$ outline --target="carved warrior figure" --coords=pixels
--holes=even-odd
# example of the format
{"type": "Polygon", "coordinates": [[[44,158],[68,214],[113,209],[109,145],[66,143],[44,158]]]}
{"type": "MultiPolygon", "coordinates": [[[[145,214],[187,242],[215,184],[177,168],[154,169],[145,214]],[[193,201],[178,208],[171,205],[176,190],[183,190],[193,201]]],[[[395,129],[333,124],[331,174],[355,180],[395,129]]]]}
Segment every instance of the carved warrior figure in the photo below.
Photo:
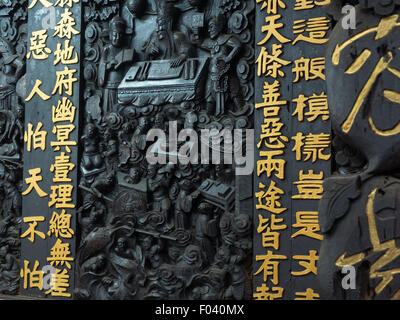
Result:
{"type": "Polygon", "coordinates": [[[234,65],[234,60],[238,53],[241,45],[240,41],[233,36],[234,35],[223,34],[224,26],[224,16],[213,17],[209,22],[208,29],[210,38],[205,40],[201,45],[201,48],[210,51],[211,55],[211,58],[209,70],[209,77],[207,83],[206,93],[207,107],[209,112],[215,109],[216,116],[224,114],[225,110],[225,105],[229,97],[232,99],[237,110],[240,110],[241,106],[239,91],[239,86],[238,79],[231,72],[232,68],[234,65]]]}
{"type": "MultiPolygon", "coordinates": [[[[340,20],[331,34],[326,56],[327,89],[333,129],[335,133],[350,147],[359,151],[367,161],[366,165],[354,173],[348,170],[341,170],[324,182],[324,195],[320,203],[320,224],[324,237],[320,252],[318,274],[321,284],[321,298],[340,299],[400,299],[399,268],[400,209],[399,205],[400,193],[400,108],[400,61],[399,57],[400,37],[400,3],[391,1],[377,1],[360,1],[356,8],[357,28],[353,30],[343,30],[340,20]],[[342,286],[342,270],[343,266],[354,266],[356,270],[356,290],[344,290],[342,286]]],[[[339,10],[345,1],[333,1],[329,10],[335,16],[340,16],[340,11],[334,12],[335,6],[339,10]]]]}
{"type": "Polygon", "coordinates": [[[120,17],[116,16],[111,20],[109,28],[109,35],[111,44],[104,48],[99,66],[98,75],[98,83],[100,87],[104,88],[103,97],[103,115],[109,112],[118,111],[118,104],[117,91],[118,87],[126,73],[129,66],[133,62],[135,53],[133,49],[124,48],[124,40],[126,25],[125,21],[120,17]]]}
{"type": "Polygon", "coordinates": [[[20,79],[24,72],[25,66],[24,62],[16,55],[12,46],[12,45],[2,38],[0,38],[0,110],[10,110],[13,105],[17,105],[16,86],[17,81],[20,79]]]}

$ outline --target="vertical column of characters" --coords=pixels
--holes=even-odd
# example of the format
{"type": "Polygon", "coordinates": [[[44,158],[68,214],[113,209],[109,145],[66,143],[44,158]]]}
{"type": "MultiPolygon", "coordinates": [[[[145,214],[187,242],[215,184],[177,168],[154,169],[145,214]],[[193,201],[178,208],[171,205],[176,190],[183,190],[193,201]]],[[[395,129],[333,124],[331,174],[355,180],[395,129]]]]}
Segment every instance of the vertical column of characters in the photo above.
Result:
{"type": "Polygon", "coordinates": [[[285,44],[292,42],[282,32],[284,25],[282,17],[286,15],[287,4],[283,1],[268,1],[256,0],[257,4],[256,15],[256,67],[257,71],[256,76],[255,134],[257,147],[256,158],[255,195],[254,236],[254,298],[258,300],[272,300],[285,298],[290,279],[286,276],[289,272],[289,263],[290,243],[288,239],[288,232],[287,217],[290,216],[289,199],[287,194],[286,171],[287,162],[284,156],[290,140],[285,132],[285,119],[287,115],[289,92],[282,83],[286,76],[285,71],[291,62],[284,57],[285,44]],[[281,276],[285,281],[281,282],[281,276]]]}
{"type": "Polygon", "coordinates": [[[29,5],[29,44],[27,56],[27,72],[28,76],[27,87],[29,93],[26,99],[26,122],[24,164],[24,179],[26,186],[23,196],[23,223],[28,226],[22,229],[21,240],[22,265],[21,274],[23,294],[41,296],[45,295],[68,298],[72,297],[73,284],[73,266],[75,247],[76,192],[77,178],[76,164],[78,159],[77,144],[78,135],[79,75],[81,0],[60,0],[52,2],[44,0],[32,0],[29,5]],[[54,25],[42,22],[49,21],[49,17],[55,21],[54,25]]]}
{"type": "Polygon", "coordinates": [[[294,37],[292,42],[294,62],[292,67],[293,79],[293,95],[290,108],[293,126],[291,141],[291,150],[294,154],[296,176],[293,181],[292,196],[292,218],[291,235],[293,252],[291,258],[291,272],[294,291],[294,296],[290,299],[301,300],[312,300],[319,299],[317,278],[317,267],[320,243],[323,237],[320,233],[318,205],[323,193],[323,179],[330,174],[331,146],[330,118],[325,83],[325,70],[324,45],[327,41],[331,22],[324,14],[323,7],[331,1],[309,1],[295,0],[292,7],[294,19],[292,31],[294,37]]]}

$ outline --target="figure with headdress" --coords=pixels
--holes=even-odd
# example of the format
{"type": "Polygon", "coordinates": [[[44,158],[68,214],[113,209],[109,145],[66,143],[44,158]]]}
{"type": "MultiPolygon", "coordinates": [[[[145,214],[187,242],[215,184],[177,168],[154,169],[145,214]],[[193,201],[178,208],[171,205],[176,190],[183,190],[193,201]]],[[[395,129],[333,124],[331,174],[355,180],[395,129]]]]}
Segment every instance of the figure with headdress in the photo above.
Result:
{"type": "Polygon", "coordinates": [[[143,45],[143,49],[149,60],[171,60],[171,67],[180,67],[191,55],[191,46],[182,32],[174,30],[173,22],[174,12],[175,9],[172,1],[166,0],[166,1],[157,1],[157,29],[143,45]]]}
{"type": "Polygon", "coordinates": [[[124,38],[126,35],[126,23],[121,17],[117,16],[110,21],[109,32],[110,44],[103,49],[101,60],[99,65],[98,76],[98,85],[104,89],[103,96],[103,116],[109,112],[117,111],[118,105],[117,91],[118,87],[133,61],[135,54],[134,49],[129,49],[124,46],[124,38]]]}
{"type": "Polygon", "coordinates": [[[211,58],[209,68],[209,76],[206,87],[206,98],[208,111],[215,111],[215,115],[222,115],[225,111],[225,105],[229,97],[232,99],[237,110],[241,109],[240,89],[238,79],[231,72],[234,65],[234,60],[239,52],[241,45],[240,41],[233,35],[223,33],[225,25],[225,18],[220,15],[210,20],[208,26],[209,38],[203,41],[201,48],[210,52],[211,58]]]}

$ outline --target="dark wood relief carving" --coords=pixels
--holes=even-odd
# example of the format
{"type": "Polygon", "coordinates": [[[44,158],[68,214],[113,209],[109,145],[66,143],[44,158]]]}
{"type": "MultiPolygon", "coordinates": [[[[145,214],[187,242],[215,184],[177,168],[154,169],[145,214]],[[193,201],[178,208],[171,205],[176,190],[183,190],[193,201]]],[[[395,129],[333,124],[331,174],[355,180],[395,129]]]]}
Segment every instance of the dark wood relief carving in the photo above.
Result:
{"type": "Polygon", "coordinates": [[[26,9],[27,1],[23,0],[17,1],[0,1],[0,294],[14,295],[19,293],[20,247],[21,203],[23,143],[24,136],[24,113],[25,63],[27,40],[27,13],[26,9]]]}
{"type": "Polygon", "coordinates": [[[81,299],[251,299],[252,223],[252,209],[243,210],[234,202],[237,188],[251,188],[252,183],[242,183],[245,178],[234,176],[234,165],[172,164],[147,164],[146,152],[151,144],[145,140],[149,128],[160,128],[170,135],[172,129],[193,129],[200,133],[202,129],[241,129],[252,128],[254,63],[254,0],[216,1],[183,0],[175,1],[129,0],[125,1],[85,1],[84,22],[84,100],[85,104],[84,127],[80,140],[82,153],[80,164],[80,193],[82,205],[78,211],[80,231],[76,276],[75,297],[81,299]]]}
{"type": "MultiPolygon", "coordinates": [[[[325,194],[320,204],[320,222],[324,237],[321,249],[318,270],[323,293],[321,297],[333,299],[399,299],[400,292],[398,264],[399,248],[399,163],[399,140],[400,66],[399,54],[400,24],[399,20],[400,6],[399,1],[352,1],[356,8],[356,29],[344,30],[340,19],[331,34],[326,57],[327,64],[326,68],[329,103],[333,128],[336,135],[335,142],[337,173],[324,181],[325,194]],[[354,288],[345,288],[342,284],[349,272],[341,272],[346,265],[354,267],[356,279],[354,288]]],[[[340,17],[340,10],[348,1],[332,1],[329,11],[334,17],[340,17]]]]}

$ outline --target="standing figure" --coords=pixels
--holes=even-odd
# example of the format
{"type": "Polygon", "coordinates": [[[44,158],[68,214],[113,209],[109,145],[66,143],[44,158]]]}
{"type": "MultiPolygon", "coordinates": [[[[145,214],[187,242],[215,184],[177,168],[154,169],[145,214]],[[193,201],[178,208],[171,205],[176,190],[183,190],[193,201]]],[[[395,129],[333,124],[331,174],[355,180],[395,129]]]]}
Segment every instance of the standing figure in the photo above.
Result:
{"type": "Polygon", "coordinates": [[[12,106],[17,104],[16,87],[16,82],[20,79],[24,72],[25,66],[24,62],[15,53],[12,45],[5,40],[0,37],[0,110],[10,110],[12,106]]]}
{"type": "Polygon", "coordinates": [[[240,89],[238,79],[231,72],[234,66],[234,60],[240,49],[241,44],[239,40],[232,35],[222,33],[224,28],[224,19],[221,15],[211,19],[208,26],[208,30],[210,37],[201,44],[201,48],[211,53],[211,59],[209,67],[209,76],[206,88],[206,94],[207,108],[209,112],[213,111],[215,106],[215,115],[223,115],[225,111],[225,104],[230,95],[237,110],[241,109],[241,100],[239,90],[240,89]]]}
{"type": "Polygon", "coordinates": [[[191,181],[187,179],[183,179],[179,184],[181,191],[179,192],[175,207],[175,229],[185,229],[188,225],[188,219],[187,215],[190,214],[193,208],[194,201],[195,201],[199,194],[197,190],[192,193],[193,185],[191,181]]]}
{"type": "Polygon", "coordinates": [[[117,90],[127,71],[129,66],[134,59],[134,55],[135,53],[133,49],[124,48],[123,44],[126,26],[125,22],[122,18],[117,16],[112,19],[110,23],[110,33],[109,35],[111,44],[105,47],[103,50],[98,72],[98,83],[100,87],[104,88],[103,99],[103,116],[109,112],[117,111],[118,102],[117,95],[117,90]]]}
{"type": "Polygon", "coordinates": [[[158,164],[149,164],[147,174],[148,189],[152,194],[153,201],[152,204],[152,210],[160,212],[167,218],[171,206],[171,202],[169,198],[170,178],[168,173],[161,173],[157,165],[158,164]]]}
{"type": "Polygon", "coordinates": [[[16,177],[12,170],[7,170],[3,164],[0,164],[0,189],[3,195],[2,203],[0,211],[0,216],[6,217],[10,216],[11,217],[17,217],[21,216],[22,208],[22,197],[20,192],[17,187],[16,177]]]}
{"type": "Polygon", "coordinates": [[[21,131],[17,119],[15,115],[12,111],[8,110],[0,110],[0,157],[5,157],[20,158],[22,151],[22,142],[21,131]]]}
{"type": "Polygon", "coordinates": [[[104,133],[104,139],[102,156],[103,156],[106,162],[107,168],[112,170],[116,168],[115,162],[118,162],[118,141],[116,140],[112,131],[108,129],[106,129],[104,133]]]}
{"type": "Polygon", "coordinates": [[[0,248],[0,293],[6,294],[10,294],[12,295],[17,294],[19,287],[19,265],[18,261],[16,257],[10,253],[8,246],[4,246],[0,248]]]}
{"type": "Polygon", "coordinates": [[[210,204],[206,203],[201,203],[198,208],[198,216],[195,229],[195,237],[204,253],[206,258],[209,263],[214,260],[215,253],[215,246],[213,241],[218,235],[218,227],[217,220],[213,216],[213,208],[210,204]]]}

